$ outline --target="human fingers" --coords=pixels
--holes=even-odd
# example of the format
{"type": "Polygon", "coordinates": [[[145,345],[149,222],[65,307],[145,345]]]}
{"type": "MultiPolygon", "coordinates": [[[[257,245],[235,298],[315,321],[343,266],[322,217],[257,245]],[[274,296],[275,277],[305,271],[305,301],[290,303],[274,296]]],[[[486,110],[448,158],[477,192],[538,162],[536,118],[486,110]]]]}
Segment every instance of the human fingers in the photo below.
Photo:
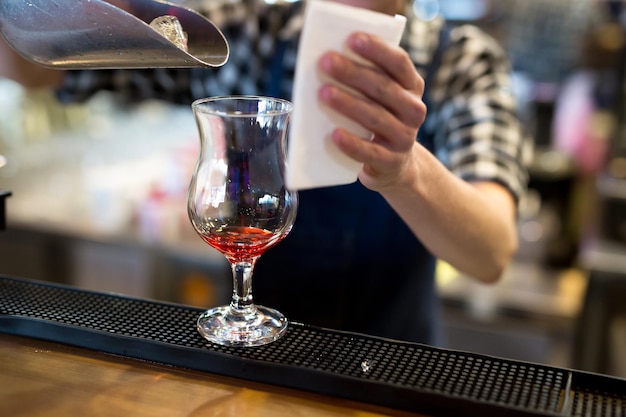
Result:
{"type": "Polygon", "coordinates": [[[324,85],[321,90],[321,100],[337,111],[354,120],[377,135],[381,139],[389,140],[391,144],[398,144],[402,146],[401,139],[410,142],[414,141],[417,130],[424,120],[426,112],[426,108],[418,92],[406,89],[384,72],[375,67],[357,62],[337,52],[328,52],[321,57],[320,64],[321,69],[338,83],[324,85]]]}
{"type": "Polygon", "coordinates": [[[343,54],[331,51],[323,55],[320,61],[320,69],[337,82],[346,86],[368,98],[407,125],[421,125],[425,116],[425,106],[422,101],[422,96],[424,89],[424,81],[417,71],[409,56],[402,48],[385,43],[378,37],[361,33],[355,33],[349,37],[348,43],[352,49],[366,61],[353,59],[343,54]]]}
{"type": "Polygon", "coordinates": [[[408,179],[412,177],[411,172],[412,162],[412,151],[417,143],[413,140],[411,148],[398,152],[373,140],[373,141],[366,140],[345,129],[337,128],[332,133],[331,137],[336,146],[344,153],[353,159],[363,164],[359,177],[360,181],[367,187],[373,190],[381,190],[386,187],[397,185],[404,182],[403,178],[408,179]]]}
{"type": "Polygon", "coordinates": [[[349,36],[347,42],[351,49],[367,61],[371,62],[378,68],[384,71],[404,88],[415,92],[422,96],[424,91],[424,80],[418,74],[412,61],[405,50],[398,46],[390,45],[377,36],[361,32],[356,32],[349,36]]]}
{"type": "Polygon", "coordinates": [[[321,102],[359,124],[374,135],[373,142],[380,143],[395,151],[405,151],[415,139],[417,128],[404,123],[392,114],[384,107],[368,98],[352,92],[334,84],[325,84],[320,88],[318,96],[321,102]]]}

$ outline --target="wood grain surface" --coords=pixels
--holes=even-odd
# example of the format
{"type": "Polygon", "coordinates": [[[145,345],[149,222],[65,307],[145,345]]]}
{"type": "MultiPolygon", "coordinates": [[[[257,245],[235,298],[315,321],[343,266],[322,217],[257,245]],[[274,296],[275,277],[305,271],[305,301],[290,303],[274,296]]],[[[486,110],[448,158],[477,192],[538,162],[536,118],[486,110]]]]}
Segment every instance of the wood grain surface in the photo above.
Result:
{"type": "Polygon", "coordinates": [[[0,334],[0,416],[13,417],[192,417],[240,417],[244,416],[265,417],[285,416],[328,417],[339,416],[366,417],[389,416],[408,417],[417,415],[305,392],[258,384],[233,378],[229,378],[150,363],[33,339],[0,334]]]}

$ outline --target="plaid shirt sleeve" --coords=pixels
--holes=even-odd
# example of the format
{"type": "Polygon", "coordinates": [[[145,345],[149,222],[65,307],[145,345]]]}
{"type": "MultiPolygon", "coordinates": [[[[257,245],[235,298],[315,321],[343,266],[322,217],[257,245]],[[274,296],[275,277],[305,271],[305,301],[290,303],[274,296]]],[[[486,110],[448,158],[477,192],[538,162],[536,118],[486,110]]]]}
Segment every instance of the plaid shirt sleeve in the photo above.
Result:
{"type": "Polygon", "coordinates": [[[468,181],[495,181],[505,186],[519,203],[525,192],[528,179],[524,163],[529,138],[519,120],[516,101],[512,90],[509,62],[504,52],[495,40],[474,26],[460,26],[451,30],[448,43],[441,57],[441,63],[432,77],[427,121],[422,128],[429,130],[433,139],[435,155],[455,174],[468,181]]]}

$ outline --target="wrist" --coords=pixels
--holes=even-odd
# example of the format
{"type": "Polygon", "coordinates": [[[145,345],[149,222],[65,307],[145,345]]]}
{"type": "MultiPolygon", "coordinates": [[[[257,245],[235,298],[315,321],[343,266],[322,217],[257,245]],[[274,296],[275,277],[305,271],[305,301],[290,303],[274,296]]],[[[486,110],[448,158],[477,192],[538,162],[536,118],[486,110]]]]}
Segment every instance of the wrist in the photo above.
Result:
{"type": "Polygon", "coordinates": [[[425,192],[423,178],[428,170],[429,160],[433,158],[432,154],[418,142],[416,142],[407,157],[400,166],[395,176],[384,185],[379,187],[377,191],[387,198],[392,198],[396,196],[405,197],[409,194],[419,196],[425,192]]]}

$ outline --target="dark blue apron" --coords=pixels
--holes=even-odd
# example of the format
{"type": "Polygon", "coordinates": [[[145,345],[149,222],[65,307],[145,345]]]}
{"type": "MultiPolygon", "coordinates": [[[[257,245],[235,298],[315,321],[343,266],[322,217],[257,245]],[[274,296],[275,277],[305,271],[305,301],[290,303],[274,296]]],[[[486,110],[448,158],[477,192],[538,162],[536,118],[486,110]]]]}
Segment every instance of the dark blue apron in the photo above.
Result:
{"type": "MultiPolygon", "coordinates": [[[[381,196],[357,182],[349,185],[301,191],[299,208],[296,223],[290,235],[262,256],[257,265],[253,282],[256,303],[277,308],[291,320],[313,325],[370,334],[383,337],[433,344],[440,344],[438,304],[434,278],[436,261],[381,196]]],[[[277,81],[281,79],[280,74],[267,85],[267,94],[279,95],[277,81]]],[[[424,145],[432,150],[432,142],[429,137],[418,137],[424,145]]],[[[277,60],[286,48],[279,44],[277,60]]],[[[271,65],[275,72],[282,65],[271,65]]]]}

